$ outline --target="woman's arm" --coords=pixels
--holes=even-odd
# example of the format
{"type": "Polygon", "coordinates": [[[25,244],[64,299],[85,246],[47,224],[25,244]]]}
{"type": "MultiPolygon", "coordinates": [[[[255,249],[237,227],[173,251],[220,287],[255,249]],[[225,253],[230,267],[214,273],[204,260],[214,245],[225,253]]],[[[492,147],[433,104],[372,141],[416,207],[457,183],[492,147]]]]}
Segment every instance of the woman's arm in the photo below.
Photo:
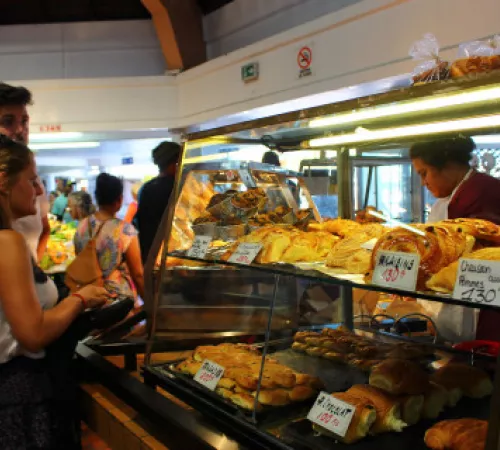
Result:
{"type": "Polygon", "coordinates": [[[77,297],[69,297],[50,310],[43,311],[38,300],[33,279],[33,270],[26,244],[22,236],[14,231],[4,230],[0,232],[0,247],[2,251],[0,258],[0,300],[6,319],[11,327],[13,335],[24,348],[32,352],[38,352],[61,335],[75,318],[83,310],[82,301],[77,297]]]}
{"type": "Polygon", "coordinates": [[[144,274],[143,265],[141,259],[141,255],[138,237],[134,236],[131,241],[125,253],[125,259],[133,281],[140,297],[144,299],[144,274]]]}

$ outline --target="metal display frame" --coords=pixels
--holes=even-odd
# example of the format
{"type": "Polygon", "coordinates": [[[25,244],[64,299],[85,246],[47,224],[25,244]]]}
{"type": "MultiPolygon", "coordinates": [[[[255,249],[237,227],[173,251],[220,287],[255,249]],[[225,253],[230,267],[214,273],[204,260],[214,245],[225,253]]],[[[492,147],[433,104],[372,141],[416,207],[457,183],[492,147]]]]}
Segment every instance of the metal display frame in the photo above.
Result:
{"type": "MultiPolygon", "coordinates": [[[[158,277],[154,267],[158,251],[162,248],[162,263],[169,256],[178,256],[167,252],[167,245],[171,230],[176,202],[179,196],[186,167],[185,163],[187,146],[184,146],[180,163],[174,192],[166,210],[149,259],[146,265],[146,282],[148,325],[148,338],[146,344],[146,357],[143,372],[145,383],[152,387],[160,386],[188,403],[201,413],[211,417],[229,437],[240,440],[242,445],[252,444],[249,448],[288,449],[293,448],[254,425],[225,414],[203,399],[196,399],[192,394],[171,380],[166,380],[158,376],[157,369],[151,362],[151,356],[155,349],[163,347],[155,335],[160,290],[156,286],[165,278],[166,264],[161,264],[158,277]]],[[[367,107],[396,103],[410,99],[421,99],[442,93],[453,92],[468,88],[482,87],[492,85],[500,85],[500,76],[496,74],[489,74],[484,76],[432,83],[338,103],[229,126],[214,130],[204,131],[187,136],[188,143],[194,140],[209,139],[214,136],[228,135],[249,130],[328,115],[332,115],[367,107]]],[[[348,217],[352,210],[351,167],[352,161],[347,147],[339,147],[337,151],[337,164],[339,191],[339,216],[348,217]]],[[[389,292],[411,297],[423,297],[420,293],[391,289],[387,289],[369,285],[359,286],[340,280],[330,280],[331,284],[339,285],[341,290],[342,320],[349,328],[353,328],[353,314],[352,293],[354,287],[383,292],[389,292]]],[[[500,445],[500,354],[497,360],[493,394],[491,401],[488,435],[485,450],[497,450],[500,445]]],[[[274,273],[279,278],[280,274],[292,274],[269,266],[263,267],[253,266],[254,270],[274,273]]],[[[423,296],[431,300],[446,303],[464,305],[460,302],[436,296],[423,296]]],[[[318,279],[314,273],[296,271],[293,276],[318,279]]],[[[251,139],[227,139],[231,142],[248,144],[258,142],[251,139]]],[[[82,360],[87,360],[91,350],[79,349],[79,355],[82,360]]],[[[183,349],[193,348],[195,341],[185,341],[178,346],[183,349]]],[[[414,199],[415,211],[423,211],[421,199],[414,199]]],[[[412,187],[416,190],[418,181],[415,176],[412,180],[412,187]]],[[[165,348],[176,348],[175,344],[165,342],[165,348]]],[[[202,339],[198,342],[205,344],[210,343],[202,339]]],[[[163,417],[163,412],[158,411],[159,415],[163,417]]]]}

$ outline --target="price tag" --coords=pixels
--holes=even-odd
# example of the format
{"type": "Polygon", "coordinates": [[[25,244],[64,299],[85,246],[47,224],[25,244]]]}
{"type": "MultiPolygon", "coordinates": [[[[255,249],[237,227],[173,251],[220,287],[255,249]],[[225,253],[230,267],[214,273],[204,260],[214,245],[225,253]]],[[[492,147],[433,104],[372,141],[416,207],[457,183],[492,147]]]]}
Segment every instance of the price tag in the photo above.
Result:
{"type": "Polygon", "coordinates": [[[416,287],[420,258],[418,254],[398,252],[383,251],[379,251],[376,256],[376,263],[372,279],[372,283],[380,286],[389,287],[407,290],[414,291],[416,287]]]}
{"type": "Polygon", "coordinates": [[[341,437],[344,437],[348,429],[355,412],[355,407],[347,403],[337,399],[325,392],[321,392],[317,398],[307,417],[308,420],[336,434],[341,437]]]}
{"type": "Polygon", "coordinates": [[[466,302],[480,304],[485,304],[495,306],[500,306],[500,261],[492,261],[465,259],[460,259],[457,271],[457,276],[454,289],[453,298],[466,302]]]}
{"type": "Polygon", "coordinates": [[[228,261],[234,263],[249,265],[251,264],[262,248],[262,244],[247,243],[243,243],[238,246],[236,250],[231,256],[228,261]]]}
{"type": "Polygon", "coordinates": [[[212,391],[214,391],[219,381],[222,378],[225,368],[207,359],[203,361],[202,366],[199,370],[194,377],[194,380],[201,384],[212,391]]]}
{"type": "Polygon", "coordinates": [[[191,247],[186,254],[188,257],[202,259],[204,258],[207,252],[209,246],[212,240],[212,236],[196,235],[194,239],[193,243],[191,247]]]}

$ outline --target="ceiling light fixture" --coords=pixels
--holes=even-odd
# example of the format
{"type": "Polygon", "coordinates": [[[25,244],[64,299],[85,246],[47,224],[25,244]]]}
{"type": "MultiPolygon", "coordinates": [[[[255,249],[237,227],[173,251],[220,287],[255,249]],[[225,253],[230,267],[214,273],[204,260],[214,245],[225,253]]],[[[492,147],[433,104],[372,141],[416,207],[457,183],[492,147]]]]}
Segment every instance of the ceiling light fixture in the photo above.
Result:
{"type": "Polygon", "coordinates": [[[395,104],[383,105],[366,108],[348,113],[342,113],[334,116],[315,119],[309,122],[309,127],[314,128],[318,128],[359,122],[367,120],[438,109],[466,104],[485,102],[489,102],[500,99],[500,87],[497,86],[492,88],[483,88],[455,94],[445,95],[440,97],[417,100],[395,104]]]}
{"type": "Polygon", "coordinates": [[[493,134],[491,135],[485,135],[473,136],[472,138],[476,144],[500,144],[500,134],[493,134]]]}
{"type": "Polygon", "coordinates": [[[437,134],[449,132],[455,132],[479,129],[483,129],[500,126],[500,114],[495,115],[445,121],[435,122],[392,128],[388,128],[376,130],[361,134],[357,133],[352,133],[314,139],[309,141],[309,147],[320,147],[336,145],[351,144],[373,141],[388,140],[392,140],[398,138],[413,136],[420,136],[430,134],[437,134]]]}
{"type": "Polygon", "coordinates": [[[77,149],[96,148],[100,146],[100,142],[58,142],[54,143],[36,143],[29,146],[32,150],[55,150],[64,149],[62,150],[71,149],[77,149]]]}

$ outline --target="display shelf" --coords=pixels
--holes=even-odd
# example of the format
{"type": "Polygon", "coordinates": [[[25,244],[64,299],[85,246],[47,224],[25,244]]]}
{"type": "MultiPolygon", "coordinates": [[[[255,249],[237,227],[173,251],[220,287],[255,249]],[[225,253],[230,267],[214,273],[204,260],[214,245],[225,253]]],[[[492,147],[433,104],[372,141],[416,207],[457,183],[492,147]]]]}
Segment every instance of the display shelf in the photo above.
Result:
{"type": "Polygon", "coordinates": [[[405,290],[380,286],[363,282],[361,275],[339,274],[339,276],[331,276],[317,270],[312,269],[308,270],[297,267],[291,264],[282,263],[270,264],[259,264],[253,263],[249,265],[245,265],[221,260],[222,259],[208,259],[192,258],[187,256],[182,252],[173,252],[167,254],[170,256],[188,260],[206,263],[219,264],[223,266],[244,268],[279,275],[290,275],[299,278],[307,279],[318,282],[334,285],[344,286],[378,292],[393,294],[403,297],[407,297],[473,308],[499,310],[500,306],[491,305],[483,303],[470,303],[455,299],[451,295],[447,295],[435,293],[405,290]]]}

